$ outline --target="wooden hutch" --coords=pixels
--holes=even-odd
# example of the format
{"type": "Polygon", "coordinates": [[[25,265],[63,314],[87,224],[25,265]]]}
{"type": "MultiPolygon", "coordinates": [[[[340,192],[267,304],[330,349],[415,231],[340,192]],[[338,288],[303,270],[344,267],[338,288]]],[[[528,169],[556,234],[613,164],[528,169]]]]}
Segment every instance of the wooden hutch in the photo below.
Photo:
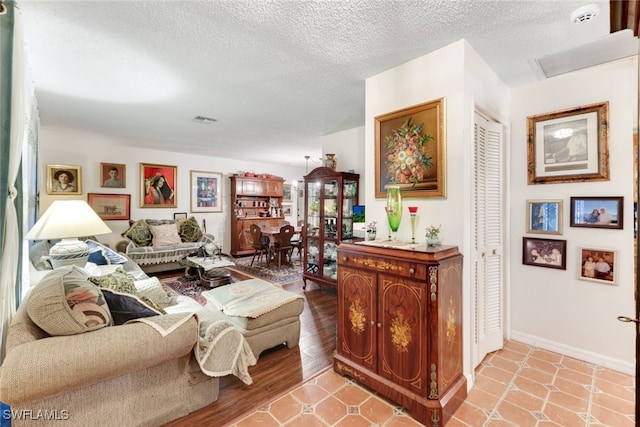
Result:
{"type": "Polygon", "coordinates": [[[254,223],[263,228],[280,226],[284,218],[282,203],[284,182],[283,178],[268,178],[237,176],[231,176],[231,205],[235,208],[231,217],[231,256],[240,256],[253,254],[252,242],[248,230],[250,225],[254,223]]]}
{"type": "Polygon", "coordinates": [[[417,421],[430,426],[444,426],[466,397],[466,380],[462,371],[462,256],[454,245],[429,247],[421,245],[413,249],[401,249],[378,246],[372,242],[342,243],[338,249],[338,325],[337,348],[334,358],[334,371],[349,376],[403,406],[417,421]]]}

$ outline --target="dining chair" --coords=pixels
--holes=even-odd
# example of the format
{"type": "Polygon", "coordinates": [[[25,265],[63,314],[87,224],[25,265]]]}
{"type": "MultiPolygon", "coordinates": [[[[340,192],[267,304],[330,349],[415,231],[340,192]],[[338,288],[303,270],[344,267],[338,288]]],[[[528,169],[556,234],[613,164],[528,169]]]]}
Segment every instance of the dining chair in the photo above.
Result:
{"type": "Polygon", "coordinates": [[[274,250],[276,256],[278,261],[278,268],[280,268],[282,264],[282,258],[284,255],[285,262],[291,263],[291,253],[293,249],[291,242],[291,238],[295,232],[295,228],[290,225],[285,225],[280,228],[280,232],[275,235],[274,250]]]}
{"type": "Polygon", "coordinates": [[[265,258],[265,262],[269,261],[268,260],[268,256],[270,239],[266,236],[263,236],[262,232],[259,226],[255,224],[250,224],[249,231],[252,238],[252,246],[254,250],[254,254],[251,261],[251,267],[257,255],[258,259],[259,263],[263,254],[265,258]]]}
{"type": "Polygon", "coordinates": [[[302,252],[304,248],[304,242],[306,235],[306,227],[304,224],[301,228],[300,233],[298,233],[298,237],[291,240],[291,244],[293,248],[292,251],[292,256],[293,254],[293,250],[297,249],[297,252],[300,257],[302,257],[302,252]]]}

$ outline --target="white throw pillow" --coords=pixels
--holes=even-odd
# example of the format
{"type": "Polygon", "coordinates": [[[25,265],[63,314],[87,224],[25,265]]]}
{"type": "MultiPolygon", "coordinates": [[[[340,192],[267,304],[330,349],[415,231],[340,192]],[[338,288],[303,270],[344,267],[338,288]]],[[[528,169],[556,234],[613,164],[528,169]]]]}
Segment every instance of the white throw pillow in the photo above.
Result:
{"type": "Polygon", "coordinates": [[[149,225],[149,228],[153,236],[152,246],[163,246],[179,244],[181,243],[181,239],[178,230],[178,226],[174,223],[175,224],[155,225],[149,225]]]}

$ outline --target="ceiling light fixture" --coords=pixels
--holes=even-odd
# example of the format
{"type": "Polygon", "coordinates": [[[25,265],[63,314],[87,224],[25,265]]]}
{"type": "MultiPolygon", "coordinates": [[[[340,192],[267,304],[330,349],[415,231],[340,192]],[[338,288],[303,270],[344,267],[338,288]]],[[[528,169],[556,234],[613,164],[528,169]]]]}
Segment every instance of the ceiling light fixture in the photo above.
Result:
{"type": "Polygon", "coordinates": [[[305,155],[304,157],[306,161],[306,174],[308,174],[308,165],[310,157],[309,155],[305,155]]]}
{"type": "Polygon", "coordinates": [[[199,115],[194,117],[194,121],[201,123],[209,124],[212,123],[217,122],[217,120],[213,118],[208,117],[199,115]]]}
{"type": "Polygon", "coordinates": [[[571,17],[571,22],[576,23],[574,24],[579,24],[590,21],[596,18],[600,11],[600,7],[596,4],[591,4],[579,8],[572,12],[571,17]]]}

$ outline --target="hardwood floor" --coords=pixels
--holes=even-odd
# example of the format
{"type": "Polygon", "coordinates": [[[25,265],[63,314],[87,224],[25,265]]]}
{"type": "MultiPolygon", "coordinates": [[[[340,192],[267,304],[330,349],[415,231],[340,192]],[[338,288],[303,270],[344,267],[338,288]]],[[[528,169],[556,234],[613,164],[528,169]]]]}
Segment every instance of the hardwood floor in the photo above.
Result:
{"type": "MultiPolygon", "coordinates": [[[[312,377],[319,372],[332,364],[336,340],[337,312],[337,297],[335,289],[320,286],[309,281],[306,292],[302,290],[303,282],[300,281],[283,286],[286,290],[305,295],[305,307],[301,317],[301,332],[299,346],[290,349],[283,345],[262,353],[257,364],[249,369],[254,384],[247,386],[234,376],[221,377],[219,399],[212,404],[167,425],[171,427],[214,426],[224,426],[261,406],[312,377]]],[[[247,277],[232,272],[235,280],[242,280],[247,277]]],[[[166,276],[176,276],[175,273],[166,276]]]]}

